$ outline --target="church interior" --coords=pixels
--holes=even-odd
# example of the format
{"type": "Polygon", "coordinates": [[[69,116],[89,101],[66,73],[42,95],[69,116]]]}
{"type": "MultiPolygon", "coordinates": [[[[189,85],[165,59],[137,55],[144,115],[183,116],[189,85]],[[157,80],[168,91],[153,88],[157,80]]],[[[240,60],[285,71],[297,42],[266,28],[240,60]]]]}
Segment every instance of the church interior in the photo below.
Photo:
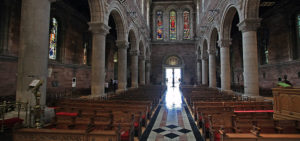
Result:
{"type": "Polygon", "coordinates": [[[0,7],[0,140],[9,141],[179,141],[300,141],[300,0],[294,0],[1,0],[0,7]]]}

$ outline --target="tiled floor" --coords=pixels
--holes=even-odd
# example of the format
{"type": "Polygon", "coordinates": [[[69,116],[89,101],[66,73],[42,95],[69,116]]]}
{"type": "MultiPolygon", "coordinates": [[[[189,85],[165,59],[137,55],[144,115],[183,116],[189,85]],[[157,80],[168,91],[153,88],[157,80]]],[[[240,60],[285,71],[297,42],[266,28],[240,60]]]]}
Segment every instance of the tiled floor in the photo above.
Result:
{"type": "Polygon", "coordinates": [[[141,139],[141,141],[201,141],[202,139],[200,133],[191,117],[190,113],[183,99],[181,92],[178,87],[168,87],[165,96],[150,122],[141,139]]]}

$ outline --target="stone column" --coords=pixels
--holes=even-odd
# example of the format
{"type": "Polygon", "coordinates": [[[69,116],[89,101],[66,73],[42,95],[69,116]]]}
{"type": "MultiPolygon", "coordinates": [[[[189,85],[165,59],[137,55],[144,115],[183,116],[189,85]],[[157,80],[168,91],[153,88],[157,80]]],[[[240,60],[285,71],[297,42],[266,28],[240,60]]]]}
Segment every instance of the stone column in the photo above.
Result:
{"type": "Polygon", "coordinates": [[[116,41],[116,45],[118,48],[118,88],[117,92],[127,91],[125,90],[127,90],[127,50],[129,46],[129,43],[126,41],[116,41]]]}
{"type": "Polygon", "coordinates": [[[214,88],[216,88],[216,54],[215,49],[209,49],[208,53],[209,55],[209,87],[214,88]]]}
{"type": "Polygon", "coordinates": [[[139,56],[139,71],[140,85],[145,85],[145,57],[143,56],[139,56]]]}
{"type": "Polygon", "coordinates": [[[245,19],[245,20],[239,23],[238,25],[243,37],[243,54],[244,74],[244,88],[245,86],[244,92],[246,95],[253,96],[259,96],[259,92],[258,73],[258,65],[257,44],[257,29],[260,25],[260,19],[245,19]]]}
{"type": "Polygon", "coordinates": [[[151,63],[149,59],[147,59],[146,62],[146,84],[150,84],[150,73],[151,67],[151,63]]]}
{"type": "Polygon", "coordinates": [[[91,93],[93,97],[100,97],[105,95],[105,58],[106,36],[109,32],[110,27],[102,23],[96,22],[92,22],[90,23],[89,24],[90,28],[89,29],[92,33],[92,67],[91,86],[91,93]]]}
{"type": "Polygon", "coordinates": [[[196,70],[197,74],[197,84],[200,85],[202,80],[202,76],[201,71],[202,65],[201,67],[202,63],[201,65],[201,59],[197,59],[197,72],[196,70]]]}
{"type": "Polygon", "coordinates": [[[139,51],[135,50],[133,50],[130,52],[131,58],[131,76],[132,74],[131,78],[132,76],[131,81],[132,79],[131,83],[131,87],[134,88],[138,88],[138,57],[139,51]]]}
{"type": "Polygon", "coordinates": [[[218,43],[220,47],[221,67],[221,87],[222,91],[230,91],[231,89],[230,72],[230,50],[231,40],[227,39],[229,40],[220,40],[218,43]]]}
{"type": "Polygon", "coordinates": [[[208,71],[207,64],[207,57],[203,57],[202,60],[202,83],[203,85],[207,85],[208,83],[208,73],[207,69],[208,71]]]}
{"type": "Polygon", "coordinates": [[[28,90],[28,86],[33,80],[38,79],[43,81],[43,84],[40,89],[41,95],[40,100],[40,104],[44,105],[46,101],[46,93],[48,66],[48,58],[49,32],[50,14],[50,10],[51,0],[24,0],[22,2],[21,15],[20,38],[18,62],[17,86],[16,95],[16,100],[23,102],[28,102],[32,105],[36,105],[35,98],[32,92],[28,90]]]}

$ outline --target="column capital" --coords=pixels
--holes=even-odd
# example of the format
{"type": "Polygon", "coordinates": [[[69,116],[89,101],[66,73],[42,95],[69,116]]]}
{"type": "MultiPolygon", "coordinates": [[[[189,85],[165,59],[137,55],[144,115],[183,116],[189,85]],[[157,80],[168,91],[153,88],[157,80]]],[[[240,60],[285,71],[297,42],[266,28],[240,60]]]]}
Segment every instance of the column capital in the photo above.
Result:
{"type": "Polygon", "coordinates": [[[248,18],[250,19],[246,19],[240,22],[237,26],[238,26],[240,31],[243,32],[251,31],[255,31],[259,28],[261,24],[259,23],[261,23],[261,19],[252,19],[248,18]]]}
{"type": "Polygon", "coordinates": [[[232,39],[222,39],[218,41],[218,44],[220,48],[229,48],[232,43],[232,39]]]}
{"type": "Polygon", "coordinates": [[[89,30],[94,34],[98,34],[107,35],[109,33],[110,27],[107,25],[103,23],[97,22],[90,22],[88,23],[89,25],[89,30]]]}
{"type": "Polygon", "coordinates": [[[145,56],[141,55],[139,56],[139,60],[145,60],[145,56]]]}
{"type": "Polygon", "coordinates": [[[208,59],[208,57],[207,56],[203,56],[202,58],[201,56],[201,61],[203,61],[204,59],[204,61],[208,59]]]}
{"type": "Polygon", "coordinates": [[[128,41],[124,40],[117,40],[116,43],[116,47],[117,45],[118,49],[128,49],[129,45],[128,41]]]}
{"type": "Polygon", "coordinates": [[[133,56],[138,56],[139,55],[139,51],[137,50],[130,50],[130,55],[133,56]]]}
{"type": "Polygon", "coordinates": [[[209,55],[216,55],[216,50],[214,49],[208,49],[207,51],[209,55]]]}
{"type": "Polygon", "coordinates": [[[150,64],[151,62],[151,60],[150,59],[146,59],[145,62],[150,64]]]}

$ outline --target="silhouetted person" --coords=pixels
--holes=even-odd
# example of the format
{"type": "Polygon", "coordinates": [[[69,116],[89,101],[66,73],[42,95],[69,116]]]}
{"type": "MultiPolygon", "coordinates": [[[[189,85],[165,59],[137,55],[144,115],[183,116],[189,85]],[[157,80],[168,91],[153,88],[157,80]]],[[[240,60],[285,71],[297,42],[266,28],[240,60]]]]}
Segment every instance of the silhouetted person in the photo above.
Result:
{"type": "Polygon", "coordinates": [[[117,83],[115,81],[113,84],[113,88],[114,94],[116,91],[117,87],[117,83]]]}
{"type": "Polygon", "coordinates": [[[290,81],[287,80],[287,75],[284,75],[284,81],[283,82],[290,85],[291,86],[293,86],[290,81]]]}

